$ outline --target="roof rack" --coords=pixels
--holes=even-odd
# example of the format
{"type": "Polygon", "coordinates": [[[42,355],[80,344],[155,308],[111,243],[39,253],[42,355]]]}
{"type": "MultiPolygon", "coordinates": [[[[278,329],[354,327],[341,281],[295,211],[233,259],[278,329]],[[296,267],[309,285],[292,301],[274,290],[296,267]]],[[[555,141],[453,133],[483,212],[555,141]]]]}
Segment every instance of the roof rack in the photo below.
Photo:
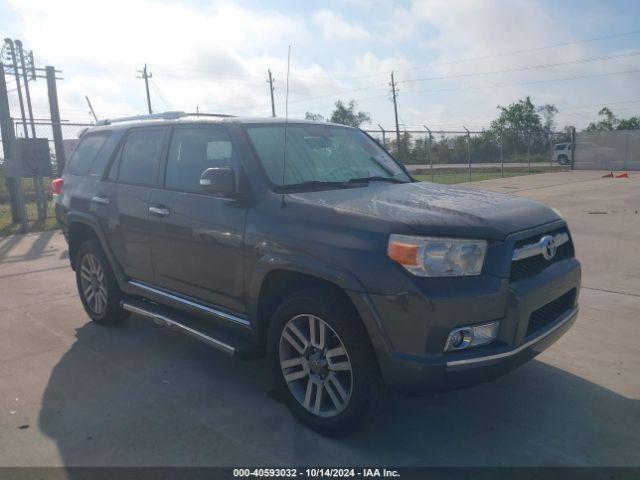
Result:
{"type": "Polygon", "coordinates": [[[159,120],[157,119],[171,120],[189,116],[219,117],[224,118],[234,117],[234,115],[211,113],[186,113],[182,111],[168,111],[152,114],[140,115],[116,118],[112,119],[104,119],[96,121],[96,126],[101,126],[130,121],[147,120],[159,120]]]}
{"type": "Polygon", "coordinates": [[[227,118],[231,118],[236,117],[235,115],[227,114],[211,113],[207,113],[198,112],[194,113],[187,113],[186,116],[197,116],[214,117],[227,118]]]}
{"type": "Polygon", "coordinates": [[[163,119],[167,120],[180,118],[186,116],[186,113],[181,111],[169,111],[154,114],[140,115],[116,118],[112,119],[106,119],[100,120],[96,122],[96,126],[109,125],[115,123],[130,121],[142,120],[146,120],[163,119]]]}

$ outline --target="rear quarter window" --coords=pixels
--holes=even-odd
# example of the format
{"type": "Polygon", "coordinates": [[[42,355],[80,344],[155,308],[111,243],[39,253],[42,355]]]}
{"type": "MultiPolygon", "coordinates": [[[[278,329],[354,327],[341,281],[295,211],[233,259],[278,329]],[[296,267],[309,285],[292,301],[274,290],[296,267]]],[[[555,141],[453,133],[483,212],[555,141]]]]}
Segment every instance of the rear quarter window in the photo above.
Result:
{"type": "Polygon", "coordinates": [[[83,136],[67,163],[66,171],[71,174],[82,176],[87,174],[100,151],[109,137],[110,133],[105,132],[103,133],[90,133],[83,136]]]}

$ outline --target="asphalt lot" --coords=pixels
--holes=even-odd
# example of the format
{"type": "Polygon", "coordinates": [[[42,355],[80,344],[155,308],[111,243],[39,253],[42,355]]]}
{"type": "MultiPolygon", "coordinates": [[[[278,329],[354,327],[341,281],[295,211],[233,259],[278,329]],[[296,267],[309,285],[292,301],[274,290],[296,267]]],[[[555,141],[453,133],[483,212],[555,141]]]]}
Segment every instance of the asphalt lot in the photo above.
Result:
{"type": "Polygon", "coordinates": [[[345,439],[326,439],[302,427],[272,395],[265,363],[236,361],[195,341],[134,316],[120,327],[106,328],[90,323],[79,303],[63,237],[55,232],[0,238],[0,466],[111,465],[491,465],[640,465],[640,254],[640,174],[628,179],[601,179],[602,173],[583,171],[515,177],[475,183],[465,188],[480,187],[534,198],[560,210],[569,221],[584,269],[581,311],[573,329],[537,359],[497,381],[469,389],[419,398],[392,397],[374,425],[345,439]]]}

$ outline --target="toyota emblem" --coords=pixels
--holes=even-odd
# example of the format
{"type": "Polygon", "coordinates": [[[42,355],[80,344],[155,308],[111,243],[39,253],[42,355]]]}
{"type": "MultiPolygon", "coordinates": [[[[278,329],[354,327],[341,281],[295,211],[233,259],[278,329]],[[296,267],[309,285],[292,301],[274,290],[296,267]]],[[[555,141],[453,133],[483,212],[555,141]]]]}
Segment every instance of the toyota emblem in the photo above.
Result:
{"type": "Polygon", "coordinates": [[[555,237],[548,235],[541,238],[540,242],[542,245],[542,254],[544,258],[548,261],[552,260],[555,256],[557,252],[557,246],[555,242],[555,237]]]}

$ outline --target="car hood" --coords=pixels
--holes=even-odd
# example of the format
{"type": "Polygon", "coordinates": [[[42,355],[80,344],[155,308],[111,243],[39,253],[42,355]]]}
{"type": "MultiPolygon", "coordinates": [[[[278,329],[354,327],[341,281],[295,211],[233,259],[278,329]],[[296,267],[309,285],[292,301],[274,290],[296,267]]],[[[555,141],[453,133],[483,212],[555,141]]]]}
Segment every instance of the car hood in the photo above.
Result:
{"type": "Polygon", "coordinates": [[[388,184],[373,182],[367,187],[325,190],[290,194],[292,198],[302,203],[325,207],[339,211],[368,216],[395,223],[402,223],[418,234],[426,235],[492,239],[501,240],[512,233],[561,219],[553,210],[532,200],[484,190],[456,187],[423,182],[400,184],[388,184]]]}

